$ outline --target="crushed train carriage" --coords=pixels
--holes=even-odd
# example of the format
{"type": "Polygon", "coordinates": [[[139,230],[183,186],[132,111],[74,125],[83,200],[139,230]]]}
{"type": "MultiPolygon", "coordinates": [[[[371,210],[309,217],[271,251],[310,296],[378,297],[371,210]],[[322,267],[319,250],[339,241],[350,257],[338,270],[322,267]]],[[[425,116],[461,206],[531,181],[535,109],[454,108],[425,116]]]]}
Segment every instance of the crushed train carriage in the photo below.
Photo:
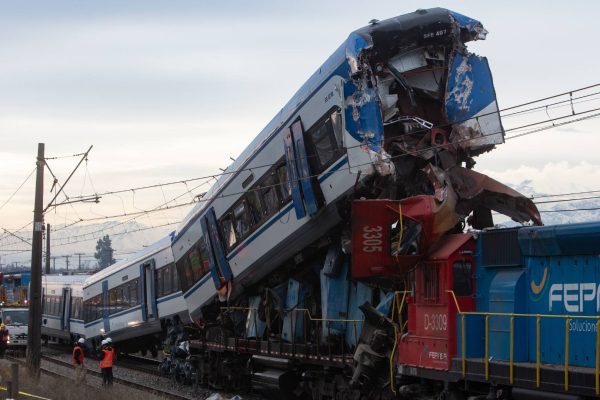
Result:
{"type": "Polygon", "coordinates": [[[542,223],[533,202],[503,184],[474,171],[474,157],[504,142],[504,134],[487,59],[467,52],[466,42],[485,38],[487,32],[477,20],[437,7],[382,21],[372,21],[369,26],[353,32],[222,175],[183,222],[171,246],[190,318],[203,330],[203,340],[191,344],[199,350],[199,380],[217,386],[242,385],[249,371],[256,382],[291,389],[288,393],[326,399],[334,393],[371,397],[371,391],[390,392],[390,378],[374,372],[387,360],[378,350],[395,344],[393,322],[380,318],[397,307],[397,294],[413,288],[414,268],[451,234],[463,232],[466,217],[474,228],[493,226],[491,209],[520,222],[542,223]],[[385,214],[386,228],[369,223],[376,214],[385,214]],[[366,202],[364,218],[359,220],[361,201],[366,202]],[[371,208],[368,201],[380,202],[371,208]]]}

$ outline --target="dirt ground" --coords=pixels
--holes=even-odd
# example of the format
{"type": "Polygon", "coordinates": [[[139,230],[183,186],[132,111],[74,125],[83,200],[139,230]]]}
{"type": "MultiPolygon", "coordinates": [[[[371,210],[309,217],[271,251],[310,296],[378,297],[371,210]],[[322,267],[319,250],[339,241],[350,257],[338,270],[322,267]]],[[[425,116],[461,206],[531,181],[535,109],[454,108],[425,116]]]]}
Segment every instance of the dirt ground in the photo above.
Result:
{"type": "MultiPolygon", "coordinates": [[[[47,399],[56,400],[114,400],[118,399],[137,400],[158,400],[162,398],[157,396],[138,390],[116,384],[108,390],[86,385],[75,386],[74,381],[67,379],[62,379],[45,374],[41,374],[39,382],[36,382],[28,376],[27,370],[21,367],[19,376],[20,384],[19,390],[24,393],[42,397],[47,399]]],[[[36,397],[24,395],[20,395],[19,399],[29,399],[36,400],[36,397]]],[[[6,399],[7,391],[0,391],[0,398],[6,399]]],[[[1,386],[5,387],[4,382],[1,386]]]]}

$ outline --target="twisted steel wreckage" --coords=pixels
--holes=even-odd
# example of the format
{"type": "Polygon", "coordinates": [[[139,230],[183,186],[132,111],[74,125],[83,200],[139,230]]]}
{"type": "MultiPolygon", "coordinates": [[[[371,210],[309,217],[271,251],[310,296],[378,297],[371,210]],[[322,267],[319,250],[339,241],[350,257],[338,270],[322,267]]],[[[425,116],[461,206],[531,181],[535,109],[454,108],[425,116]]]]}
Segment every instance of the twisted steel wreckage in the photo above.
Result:
{"type": "MultiPolygon", "coordinates": [[[[277,386],[300,398],[356,398],[392,395],[396,380],[398,335],[406,326],[407,310],[398,308],[414,293],[417,266],[448,245],[447,238],[465,229],[465,221],[475,229],[493,227],[491,210],[507,215],[517,222],[541,224],[540,216],[533,202],[507,186],[473,170],[475,157],[503,143],[504,135],[491,75],[486,58],[467,52],[466,42],[484,39],[487,33],[479,21],[445,9],[428,9],[382,21],[375,21],[351,34],[226,171],[181,225],[171,246],[191,319],[204,330],[203,339],[191,344],[201,355],[200,379],[218,386],[238,382],[249,373],[255,382],[277,386]]],[[[456,345],[445,341],[446,350],[433,355],[445,363],[456,354],[456,345]]],[[[427,284],[435,288],[442,273],[431,270],[427,284]]]]}
{"type": "MultiPolygon", "coordinates": [[[[434,8],[371,23],[348,37],[232,164],[184,220],[170,243],[181,292],[170,290],[157,300],[150,277],[166,262],[152,262],[152,253],[134,257],[140,263],[116,282],[140,293],[140,301],[128,298],[127,307],[116,307],[115,319],[135,314],[137,328],[163,315],[159,304],[181,295],[198,335],[189,342],[192,353],[188,370],[204,385],[237,388],[251,381],[260,387],[274,386],[289,398],[338,399],[393,398],[425,378],[430,389],[456,396],[458,384],[478,380],[457,372],[456,360],[459,350],[456,318],[460,310],[475,310],[475,233],[465,231],[468,223],[476,232],[493,227],[492,209],[520,223],[541,224],[540,216],[532,201],[506,186],[473,170],[475,157],[503,143],[504,134],[487,59],[468,52],[467,42],[484,39],[487,33],[480,22],[449,10],[434,8]]],[[[100,334],[98,327],[116,337],[110,313],[102,312],[112,286],[108,273],[84,286],[85,335],[92,339],[100,334]]],[[[124,330],[132,324],[121,320],[124,330]]]]}

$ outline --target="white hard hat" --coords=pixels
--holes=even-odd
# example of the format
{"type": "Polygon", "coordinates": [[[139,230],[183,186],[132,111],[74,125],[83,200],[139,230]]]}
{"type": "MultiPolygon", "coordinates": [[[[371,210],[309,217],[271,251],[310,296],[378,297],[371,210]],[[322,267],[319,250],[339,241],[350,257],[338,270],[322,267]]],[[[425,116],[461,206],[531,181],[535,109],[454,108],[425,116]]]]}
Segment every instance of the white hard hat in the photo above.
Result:
{"type": "Polygon", "coordinates": [[[112,339],[109,337],[105,339],[107,344],[110,343],[112,343],[112,339]]]}
{"type": "Polygon", "coordinates": [[[108,343],[107,339],[105,339],[101,341],[101,345],[106,345],[108,343]]]}
{"type": "Polygon", "coordinates": [[[79,344],[83,344],[85,343],[85,339],[84,338],[80,338],[78,341],[79,344]]]}

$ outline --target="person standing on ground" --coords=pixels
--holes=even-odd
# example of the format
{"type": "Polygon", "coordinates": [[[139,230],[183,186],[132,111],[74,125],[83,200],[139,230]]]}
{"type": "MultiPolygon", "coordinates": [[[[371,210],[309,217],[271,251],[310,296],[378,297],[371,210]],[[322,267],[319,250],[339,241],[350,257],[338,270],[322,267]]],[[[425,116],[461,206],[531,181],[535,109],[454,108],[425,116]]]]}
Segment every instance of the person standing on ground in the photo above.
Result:
{"type": "Polygon", "coordinates": [[[76,375],[75,380],[76,384],[80,384],[84,382],[86,374],[86,369],[84,365],[84,349],[83,349],[85,342],[84,338],[80,338],[75,344],[73,348],[72,359],[72,363],[73,363],[76,375]]]}
{"type": "Polygon", "coordinates": [[[0,323],[0,357],[4,358],[6,350],[8,345],[9,337],[9,332],[4,323],[0,323]]]}
{"type": "Polygon", "coordinates": [[[112,386],[113,382],[113,378],[112,369],[114,358],[114,350],[112,346],[110,338],[102,340],[101,355],[100,366],[102,373],[103,382],[103,386],[112,386]]]}

